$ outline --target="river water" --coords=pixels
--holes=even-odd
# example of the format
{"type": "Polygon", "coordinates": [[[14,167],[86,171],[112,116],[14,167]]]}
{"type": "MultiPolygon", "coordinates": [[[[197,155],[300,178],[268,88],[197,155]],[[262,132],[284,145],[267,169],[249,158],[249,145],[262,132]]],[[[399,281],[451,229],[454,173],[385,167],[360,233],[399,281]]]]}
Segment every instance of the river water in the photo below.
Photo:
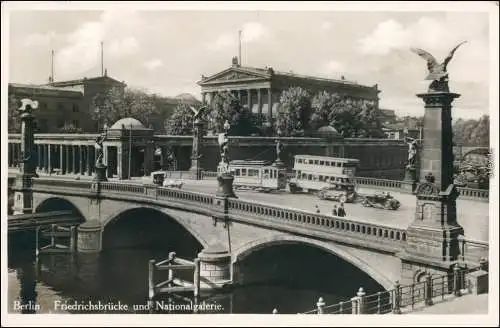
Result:
{"type": "Polygon", "coordinates": [[[302,246],[291,245],[260,252],[241,265],[247,283],[243,282],[238,286],[226,291],[213,294],[202,293],[197,300],[193,300],[192,294],[174,295],[158,297],[148,308],[148,287],[147,283],[148,271],[148,261],[153,258],[159,260],[166,258],[168,252],[150,248],[143,249],[131,248],[107,250],[99,255],[42,254],[36,259],[33,251],[10,246],[8,261],[8,312],[13,313],[193,313],[192,304],[198,304],[198,313],[229,313],[270,314],[276,307],[280,313],[296,313],[313,309],[319,297],[323,297],[328,304],[349,300],[362,285],[368,293],[380,291],[381,287],[362,272],[332,255],[319,250],[302,246]],[[273,271],[282,274],[267,276],[272,265],[273,271]],[[94,308],[82,307],[91,303],[94,308]]]}

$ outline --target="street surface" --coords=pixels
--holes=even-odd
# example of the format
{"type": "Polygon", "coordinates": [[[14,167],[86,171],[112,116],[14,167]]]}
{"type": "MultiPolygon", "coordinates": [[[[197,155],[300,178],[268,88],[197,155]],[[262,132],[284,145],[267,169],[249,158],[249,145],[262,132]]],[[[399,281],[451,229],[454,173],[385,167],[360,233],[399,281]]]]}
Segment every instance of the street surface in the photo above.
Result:
{"type": "MultiPolygon", "coordinates": [[[[413,195],[390,190],[389,193],[401,202],[401,207],[394,211],[365,207],[358,203],[346,203],[344,206],[348,217],[357,218],[375,223],[386,223],[390,225],[406,228],[414,219],[415,215],[416,197],[413,195]]],[[[315,205],[318,205],[321,213],[328,214],[332,212],[333,205],[339,203],[326,200],[322,200],[311,194],[291,194],[287,192],[262,193],[253,191],[234,190],[238,197],[243,200],[265,203],[292,208],[311,211],[315,212],[315,205]]],[[[489,203],[470,200],[457,199],[457,211],[458,221],[464,229],[466,237],[473,239],[484,241],[489,241],[489,203]]],[[[211,180],[184,180],[183,190],[207,193],[215,193],[217,189],[217,181],[213,179],[211,180]]],[[[363,187],[358,189],[358,193],[365,194],[376,193],[376,189],[363,187]]]]}

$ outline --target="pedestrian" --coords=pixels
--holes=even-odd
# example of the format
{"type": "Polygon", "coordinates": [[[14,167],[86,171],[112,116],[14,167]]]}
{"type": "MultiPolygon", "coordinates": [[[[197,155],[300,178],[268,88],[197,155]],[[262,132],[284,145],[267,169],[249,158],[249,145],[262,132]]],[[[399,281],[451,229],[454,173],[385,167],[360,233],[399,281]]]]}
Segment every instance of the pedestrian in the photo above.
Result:
{"type": "Polygon", "coordinates": [[[345,204],[341,203],[337,211],[339,217],[345,217],[346,215],[345,208],[344,210],[344,205],[345,204]]]}
{"type": "Polygon", "coordinates": [[[315,205],[316,209],[316,213],[319,214],[320,213],[320,209],[319,209],[318,205],[315,205]]]}
{"type": "Polygon", "coordinates": [[[333,217],[334,216],[338,216],[337,205],[334,205],[332,212],[333,217]]]}

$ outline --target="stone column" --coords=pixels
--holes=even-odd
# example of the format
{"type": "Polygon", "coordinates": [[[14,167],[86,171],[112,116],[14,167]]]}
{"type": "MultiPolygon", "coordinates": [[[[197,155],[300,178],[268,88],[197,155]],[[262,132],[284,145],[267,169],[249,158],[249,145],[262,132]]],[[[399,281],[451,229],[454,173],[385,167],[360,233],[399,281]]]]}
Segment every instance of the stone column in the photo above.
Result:
{"type": "Polygon", "coordinates": [[[77,146],[73,145],[71,146],[72,152],[72,173],[75,174],[78,172],[77,165],[77,154],[78,156],[77,150],[77,146]]]}
{"type": "Polygon", "coordinates": [[[12,189],[14,192],[14,199],[13,214],[28,214],[33,212],[33,194],[31,190],[33,182],[33,178],[37,176],[36,171],[36,151],[34,142],[33,125],[34,116],[31,114],[32,109],[36,109],[39,103],[28,100],[24,100],[22,105],[19,109],[21,122],[21,138],[19,162],[19,168],[14,185],[12,189]]]}
{"type": "Polygon", "coordinates": [[[144,153],[144,176],[147,176],[151,174],[153,165],[154,157],[154,144],[152,143],[147,143],[144,153]]]}
{"type": "Polygon", "coordinates": [[[60,145],[60,174],[64,174],[66,173],[66,169],[65,154],[66,149],[65,145],[60,145]]]}
{"type": "Polygon", "coordinates": [[[66,145],[66,173],[69,174],[72,172],[71,161],[72,146],[70,145],[66,145]]]}
{"type": "Polygon", "coordinates": [[[206,92],[202,92],[202,104],[206,104],[206,92]]]}
{"type": "Polygon", "coordinates": [[[202,170],[201,163],[201,157],[202,157],[201,153],[203,137],[203,122],[198,119],[193,123],[193,142],[191,158],[191,166],[190,171],[195,180],[201,179],[201,174],[202,170]]]}
{"type": "Polygon", "coordinates": [[[237,95],[239,96],[237,96],[240,103],[241,105],[242,101],[242,90],[237,90],[237,95]]]}
{"type": "Polygon", "coordinates": [[[200,289],[218,289],[230,284],[231,284],[230,270],[231,262],[231,255],[221,244],[217,244],[213,245],[210,245],[197,255],[200,261],[200,289]]]}
{"type": "Polygon", "coordinates": [[[51,155],[52,149],[51,144],[48,144],[47,147],[47,171],[50,175],[52,172],[52,153],[51,155]]]}
{"type": "Polygon", "coordinates": [[[119,179],[123,179],[123,164],[122,145],[118,145],[120,146],[117,146],[117,164],[116,162],[117,168],[117,175],[119,179]]]}
{"type": "Polygon", "coordinates": [[[215,96],[215,92],[211,92],[207,93],[209,94],[209,106],[212,107],[213,105],[214,98],[215,96]]]}
{"type": "Polygon", "coordinates": [[[252,89],[248,89],[247,92],[247,105],[250,112],[251,114],[252,112],[252,89]]]}
{"type": "Polygon", "coordinates": [[[42,146],[41,144],[37,144],[36,146],[37,152],[36,150],[38,160],[37,163],[37,167],[38,171],[41,171],[43,167],[42,156],[42,146]]]}
{"type": "Polygon", "coordinates": [[[273,118],[272,109],[272,91],[270,87],[267,91],[268,105],[268,120],[272,125],[272,116],[273,118]]]}
{"type": "Polygon", "coordinates": [[[259,88],[257,91],[257,95],[258,109],[258,122],[259,126],[262,125],[262,106],[263,108],[262,99],[262,89],[259,88]]]}
{"type": "Polygon", "coordinates": [[[85,171],[84,170],[84,160],[83,162],[84,153],[83,146],[81,145],[78,146],[79,150],[79,169],[80,167],[79,173],[80,175],[84,175],[85,171]]]}
{"type": "Polygon", "coordinates": [[[87,175],[90,176],[92,175],[92,170],[91,166],[92,158],[91,146],[85,146],[86,152],[86,165],[87,175]]]}
{"type": "Polygon", "coordinates": [[[404,282],[411,282],[417,270],[423,270],[438,274],[451,273],[453,264],[458,258],[460,252],[458,236],[464,235],[464,230],[457,221],[456,206],[456,200],[459,194],[453,183],[453,171],[451,102],[460,95],[454,93],[431,91],[427,93],[416,95],[424,100],[425,104],[424,127],[424,139],[420,154],[420,183],[416,191],[416,206],[415,219],[407,229],[407,241],[403,251],[399,254],[403,265],[402,277],[404,282]]]}

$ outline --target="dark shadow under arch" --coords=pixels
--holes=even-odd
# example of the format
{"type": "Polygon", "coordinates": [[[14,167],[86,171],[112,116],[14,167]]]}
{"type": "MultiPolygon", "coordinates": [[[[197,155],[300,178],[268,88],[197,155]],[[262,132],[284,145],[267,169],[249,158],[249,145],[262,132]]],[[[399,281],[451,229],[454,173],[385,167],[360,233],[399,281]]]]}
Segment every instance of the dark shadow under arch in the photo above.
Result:
{"type": "Polygon", "coordinates": [[[103,251],[114,249],[120,249],[143,248],[174,251],[180,256],[188,257],[192,259],[202,250],[203,246],[197,238],[173,218],[157,209],[141,207],[126,210],[116,215],[105,224],[103,234],[103,251]]]}
{"type": "Polygon", "coordinates": [[[76,216],[80,217],[81,222],[85,221],[85,217],[78,208],[70,201],[66,199],[57,197],[53,197],[44,200],[36,207],[35,212],[40,213],[56,211],[72,211],[76,216]]]}

